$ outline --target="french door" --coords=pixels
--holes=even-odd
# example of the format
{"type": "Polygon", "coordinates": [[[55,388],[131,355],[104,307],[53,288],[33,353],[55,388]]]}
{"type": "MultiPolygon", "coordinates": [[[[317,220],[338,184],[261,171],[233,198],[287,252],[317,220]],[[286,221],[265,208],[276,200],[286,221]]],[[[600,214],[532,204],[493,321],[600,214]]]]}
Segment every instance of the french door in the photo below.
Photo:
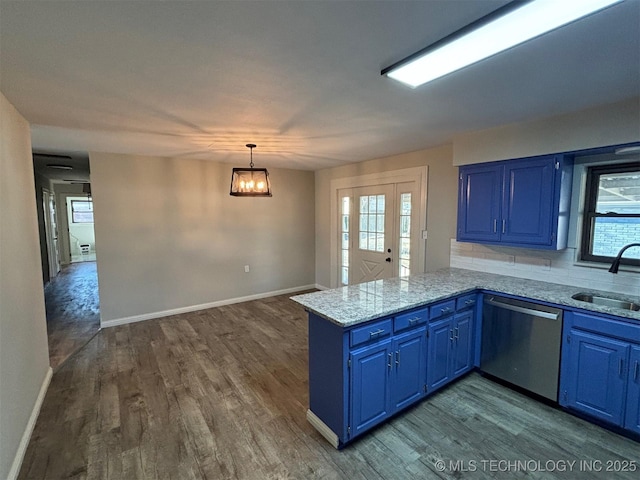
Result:
{"type": "Polygon", "coordinates": [[[402,182],[342,189],[338,191],[339,198],[340,236],[339,280],[342,285],[353,284],[410,274],[413,261],[415,265],[415,253],[419,244],[419,237],[412,235],[412,224],[417,234],[417,209],[415,204],[418,200],[419,187],[416,182],[402,182]]]}

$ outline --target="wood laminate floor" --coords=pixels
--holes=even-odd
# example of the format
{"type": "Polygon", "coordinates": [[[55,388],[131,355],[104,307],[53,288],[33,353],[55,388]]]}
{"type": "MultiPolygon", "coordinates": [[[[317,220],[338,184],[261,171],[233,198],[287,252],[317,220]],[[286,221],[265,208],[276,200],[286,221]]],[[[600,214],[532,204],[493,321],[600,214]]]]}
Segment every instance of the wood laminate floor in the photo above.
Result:
{"type": "Polygon", "coordinates": [[[96,262],[91,261],[70,264],[62,267],[61,271],[45,287],[45,299],[50,365],[55,370],[74,353],[87,344],[100,328],[100,320],[96,262]]]}
{"type": "Polygon", "coordinates": [[[638,472],[607,472],[605,467],[620,468],[626,460],[640,467],[640,444],[540,403],[473,373],[337,452],[307,423],[305,416],[308,403],[307,324],[304,310],[285,296],[281,296],[102,330],[54,374],[23,462],[20,480],[52,479],[402,479],[475,478],[587,479],[638,478],[638,472]]]}

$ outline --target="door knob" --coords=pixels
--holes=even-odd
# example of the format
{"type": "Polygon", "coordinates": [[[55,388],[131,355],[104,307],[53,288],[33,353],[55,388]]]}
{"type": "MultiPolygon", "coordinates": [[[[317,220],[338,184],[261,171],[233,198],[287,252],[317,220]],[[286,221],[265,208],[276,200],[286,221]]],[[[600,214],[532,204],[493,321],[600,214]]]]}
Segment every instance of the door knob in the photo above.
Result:
{"type": "Polygon", "coordinates": [[[387,262],[391,262],[391,258],[389,257],[388,257],[384,260],[387,262]]]}

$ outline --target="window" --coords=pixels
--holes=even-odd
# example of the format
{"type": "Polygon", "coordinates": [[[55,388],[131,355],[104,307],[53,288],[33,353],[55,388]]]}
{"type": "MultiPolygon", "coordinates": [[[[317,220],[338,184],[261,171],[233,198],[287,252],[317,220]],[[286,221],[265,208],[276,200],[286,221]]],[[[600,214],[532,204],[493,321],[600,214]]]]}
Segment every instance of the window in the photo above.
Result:
{"type": "Polygon", "coordinates": [[[72,219],[72,223],[94,223],[93,210],[93,205],[92,201],[81,201],[71,200],[72,219]]]}
{"type": "Polygon", "coordinates": [[[349,233],[350,211],[350,197],[342,197],[341,202],[341,281],[342,285],[348,285],[349,281],[349,248],[350,244],[349,233]]]}
{"type": "MultiPolygon", "coordinates": [[[[580,260],[611,263],[623,246],[640,240],[640,163],[632,163],[590,167],[587,172],[587,183],[580,260]]],[[[625,252],[622,262],[624,264],[640,266],[640,248],[633,248],[625,252]]]]}
{"type": "Polygon", "coordinates": [[[359,249],[377,252],[384,252],[384,245],[385,201],[385,195],[360,196],[359,226],[360,226],[359,245],[359,249]]]}
{"type": "Polygon", "coordinates": [[[410,275],[410,254],[411,238],[410,234],[411,226],[411,193],[402,193],[400,196],[400,211],[399,254],[399,276],[405,276],[410,275]]]}

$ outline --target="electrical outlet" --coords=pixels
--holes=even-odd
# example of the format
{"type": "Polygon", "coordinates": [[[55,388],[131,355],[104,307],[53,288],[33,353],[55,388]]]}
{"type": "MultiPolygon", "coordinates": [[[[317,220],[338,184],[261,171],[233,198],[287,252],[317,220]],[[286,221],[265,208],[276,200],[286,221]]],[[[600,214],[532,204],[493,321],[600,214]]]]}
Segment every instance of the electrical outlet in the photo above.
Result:
{"type": "Polygon", "coordinates": [[[244,268],[245,273],[249,273],[250,271],[250,267],[249,265],[245,265],[244,268]]]}

